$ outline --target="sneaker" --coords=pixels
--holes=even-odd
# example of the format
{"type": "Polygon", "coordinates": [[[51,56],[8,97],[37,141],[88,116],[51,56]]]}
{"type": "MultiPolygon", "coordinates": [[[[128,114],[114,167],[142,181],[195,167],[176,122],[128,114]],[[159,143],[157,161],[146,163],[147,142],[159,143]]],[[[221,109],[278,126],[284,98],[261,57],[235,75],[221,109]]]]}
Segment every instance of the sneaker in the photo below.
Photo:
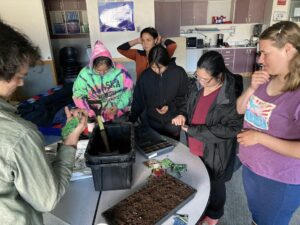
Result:
{"type": "Polygon", "coordinates": [[[206,215],[202,221],[201,221],[199,225],[216,225],[218,223],[218,219],[213,219],[207,216],[206,215]]]}

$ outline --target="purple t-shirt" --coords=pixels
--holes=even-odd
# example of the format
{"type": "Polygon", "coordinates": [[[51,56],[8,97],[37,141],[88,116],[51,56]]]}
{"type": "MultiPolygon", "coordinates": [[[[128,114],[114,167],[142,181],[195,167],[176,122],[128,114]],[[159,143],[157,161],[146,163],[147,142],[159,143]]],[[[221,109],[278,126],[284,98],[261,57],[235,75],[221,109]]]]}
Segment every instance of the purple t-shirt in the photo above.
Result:
{"type": "MultiPolygon", "coordinates": [[[[288,92],[275,96],[269,96],[266,92],[267,84],[265,84],[260,86],[250,98],[246,110],[244,120],[244,128],[251,128],[278,138],[290,140],[300,140],[300,88],[292,92],[288,92]]],[[[240,145],[239,150],[239,157],[242,163],[254,172],[259,175],[270,179],[289,184],[300,184],[300,159],[298,159],[281,155],[260,144],[258,144],[247,147],[240,145]]]]}

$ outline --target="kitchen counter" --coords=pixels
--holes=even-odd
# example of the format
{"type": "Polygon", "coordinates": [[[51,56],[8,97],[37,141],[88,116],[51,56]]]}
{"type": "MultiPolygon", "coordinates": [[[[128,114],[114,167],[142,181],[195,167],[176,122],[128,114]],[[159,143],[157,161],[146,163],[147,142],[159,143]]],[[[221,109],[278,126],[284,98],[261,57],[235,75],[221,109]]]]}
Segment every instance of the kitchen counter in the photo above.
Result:
{"type": "Polygon", "coordinates": [[[238,45],[234,45],[236,46],[223,47],[219,47],[215,46],[200,48],[191,47],[187,47],[187,49],[194,49],[199,50],[197,49],[204,50],[210,50],[219,49],[217,50],[224,49],[235,49],[239,48],[237,49],[242,48],[257,48],[257,46],[252,46],[238,45]]]}
{"type": "Polygon", "coordinates": [[[223,56],[226,66],[231,72],[240,74],[245,76],[249,76],[253,72],[253,68],[256,61],[257,53],[256,55],[257,50],[257,46],[234,45],[236,46],[222,47],[212,46],[208,48],[186,48],[186,58],[187,58],[185,71],[189,74],[193,74],[197,67],[197,63],[199,59],[205,52],[210,51],[218,51],[223,56]]]}

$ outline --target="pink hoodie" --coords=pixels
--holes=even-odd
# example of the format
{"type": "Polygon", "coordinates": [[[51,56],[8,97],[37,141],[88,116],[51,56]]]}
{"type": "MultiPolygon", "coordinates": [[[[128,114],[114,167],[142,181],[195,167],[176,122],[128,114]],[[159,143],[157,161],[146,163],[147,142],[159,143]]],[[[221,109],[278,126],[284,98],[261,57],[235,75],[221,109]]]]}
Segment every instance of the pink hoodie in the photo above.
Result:
{"type": "Polygon", "coordinates": [[[109,70],[106,74],[102,75],[95,74],[93,67],[93,61],[100,56],[104,56],[112,59],[111,54],[101,41],[96,41],[94,48],[91,55],[89,65],[83,68],[79,74],[73,86],[73,99],[75,104],[78,108],[82,108],[88,111],[89,116],[94,117],[95,113],[90,107],[86,99],[95,100],[99,100],[103,103],[103,107],[101,115],[105,121],[112,120],[116,118],[121,116],[130,109],[132,98],[133,81],[131,77],[128,73],[125,67],[121,64],[113,63],[113,70],[109,70]],[[114,106],[118,108],[117,116],[116,114],[113,118],[108,115],[106,110],[114,106]]]}
{"type": "MultiPolygon", "coordinates": [[[[92,68],[93,68],[93,63],[94,59],[95,59],[100,56],[104,56],[109,58],[112,59],[112,57],[109,51],[104,45],[101,41],[97,40],[95,43],[94,48],[92,51],[92,52],[89,63],[89,67],[92,68]]],[[[119,69],[122,69],[128,72],[124,65],[123,65],[119,63],[113,62],[115,67],[119,69]]]]}

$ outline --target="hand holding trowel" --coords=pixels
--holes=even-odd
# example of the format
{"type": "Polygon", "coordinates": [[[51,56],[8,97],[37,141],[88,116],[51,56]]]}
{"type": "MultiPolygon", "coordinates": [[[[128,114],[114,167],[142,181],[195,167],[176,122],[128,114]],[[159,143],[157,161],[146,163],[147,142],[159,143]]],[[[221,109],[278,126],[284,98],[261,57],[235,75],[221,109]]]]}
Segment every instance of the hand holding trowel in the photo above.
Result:
{"type": "Polygon", "coordinates": [[[101,112],[102,114],[102,105],[101,100],[90,100],[88,99],[87,101],[89,105],[90,108],[95,112],[100,132],[100,134],[104,143],[105,147],[105,152],[110,152],[110,149],[108,140],[107,135],[105,130],[104,125],[102,121],[101,112]]]}

